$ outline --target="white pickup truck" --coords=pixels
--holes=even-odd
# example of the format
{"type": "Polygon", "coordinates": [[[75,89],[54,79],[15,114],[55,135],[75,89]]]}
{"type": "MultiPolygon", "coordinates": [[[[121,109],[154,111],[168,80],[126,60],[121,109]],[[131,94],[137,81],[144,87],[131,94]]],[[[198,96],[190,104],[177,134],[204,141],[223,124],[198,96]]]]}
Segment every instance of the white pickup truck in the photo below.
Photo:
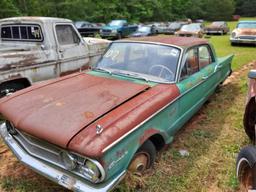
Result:
{"type": "Polygon", "coordinates": [[[71,20],[58,18],[42,17],[17,17],[13,18],[0,19],[0,97],[1,97],[11,92],[30,86],[32,83],[65,75],[74,72],[85,69],[94,64],[98,60],[105,50],[109,43],[107,40],[95,39],[83,39],[74,26],[71,20]]]}

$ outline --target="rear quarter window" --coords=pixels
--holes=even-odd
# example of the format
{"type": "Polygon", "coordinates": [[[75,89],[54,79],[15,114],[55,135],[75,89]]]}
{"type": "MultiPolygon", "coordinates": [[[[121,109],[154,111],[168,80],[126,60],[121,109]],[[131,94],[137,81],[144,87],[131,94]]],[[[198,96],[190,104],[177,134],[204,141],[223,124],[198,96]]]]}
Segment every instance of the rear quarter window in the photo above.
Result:
{"type": "Polygon", "coordinates": [[[20,25],[14,24],[10,25],[2,25],[0,29],[1,29],[1,40],[6,41],[24,41],[39,42],[43,41],[43,36],[41,28],[39,25],[33,25],[27,24],[29,25],[23,24],[20,25]]]}

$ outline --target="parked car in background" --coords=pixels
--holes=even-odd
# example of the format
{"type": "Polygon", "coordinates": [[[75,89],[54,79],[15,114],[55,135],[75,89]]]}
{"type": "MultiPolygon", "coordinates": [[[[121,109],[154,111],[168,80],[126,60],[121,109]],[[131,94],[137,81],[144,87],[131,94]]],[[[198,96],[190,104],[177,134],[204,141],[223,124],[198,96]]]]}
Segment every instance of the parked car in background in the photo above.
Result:
{"type": "Polygon", "coordinates": [[[109,42],[99,39],[89,43],[82,38],[76,29],[71,20],[65,19],[45,17],[17,17],[13,18],[8,18],[0,20],[0,85],[0,98],[11,92],[22,89],[29,86],[35,82],[54,78],[85,69],[94,64],[101,56],[108,45],[109,42]]]}
{"type": "Polygon", "coordinates": [[[155,36],[151,37],[136,38],[136,40],[113,41],[94,69],[74,74],[53,80],[42,82],[4,98],[0,102],[0,112],[7,120],[0,127],[0,134],[3,140],[20,160],[31,168],[66,188],[76,191],[107,191],[113,188],[125,175],[127,171],[142,173],[153,166],[157,151],[172,142],[175,134],[200,108],[215,91],[218,86],[230,75],[233,55],[217,58],[213,47],[205,40],[196,38],[155,36]]]}
{"type": "Polygon", "coordinates": [[[148,36],[155,35],[156,33],[156,29],[154,25],[140,25],[136,31],[129,36],[132,37],[139,37],[148,36]]]}
{"type": "Polygon", "coordinates": [[[256,44],[256,20],[254,21],[239,21],[236,27],[232,32],[230,38],[231,45],[240,44],[256,44]]]}
{"type": "Polygon", "coordinates": [[[156,29],[156,33],[159,34],[168,34],[169,32],[168,24],[169,25],[168,23],[160,22],[156,22],[152,23],[153,27],[154,25],[156,29]]]}
{"type": "Polygon", "coordinates": [[[216,21],[214,22],[213,22],[209,25],[204,28],[204,32],[207,34],[221,34],[219,35],[227,34],[229,32],[229,28],[226,22],[224,21],[216,21]]]}
{"type": "Polygon", "coordinates": [[[99,35],[99,34],[101,27],[96,25],[96,24],[91,23],[86,21],[78,21],[74,22],[75,25],[80,34],[84,37],[94,37],[98,35],[99,35]]]}
{"type": "Polygon", "coordinates": [[[111,38],[120,39],[124,37],[126,37],[137,30],[138,26],[136,25],[129,25],[127,21],[128,20],[113,20],[105,26],[100,30],[100,36],[103,38],[111,38]]]}
{"type": "MultiPolygon", "coordinates": [[[[239,154],[238,154],[236,166],[236,171],[237,177],[240,183],[243,190],[246,191],[255,191],[256,189],[256,147],[251,145],[247,146],[240,150],[239,154]]],[[[256,70],[254,69],[248,73],[249,83],[248,92],[247,96],[243,122],[244,126],[245,132],[251,141],[255,146],[256,138],[256,134],[255,130],[256,122],[256,96],[256,70]]]]}
{"type": "Polygon", "coordinates": [[[183,25],[179,31],[175,32],[175,35],[178,36],[195,37],[202,38],[204,34],[204,28],[203,24],[199,23],[190,23],[192,24],[184,25],[183,25]]]}
{"type": "Polygon", "coordinates": [[[175,32],[179,30],[184,24],[181,22],[171,22],[168,26],[169,35],[170,34],[175,34],[175,32]]]}

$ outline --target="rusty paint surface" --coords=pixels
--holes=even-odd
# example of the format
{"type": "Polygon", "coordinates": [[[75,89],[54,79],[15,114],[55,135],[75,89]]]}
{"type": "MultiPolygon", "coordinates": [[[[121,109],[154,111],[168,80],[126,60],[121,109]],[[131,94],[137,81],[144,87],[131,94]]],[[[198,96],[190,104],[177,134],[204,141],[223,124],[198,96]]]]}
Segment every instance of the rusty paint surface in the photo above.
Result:
{"type": "Polygon", "coordinates": [[[243,35],[256,36],[256,29],[250,28],[245,29],[237,28],[238,29],[234,29],[233,32],[237,33],[238,37],[239,36],[243,35]]]}
{"type": "MultiPolygon", "coordinates": [[[[135,96],[149,87],[146,85],[136,84],[131,82],[114,79],[98,77],[82,73],[77,74],[70,77],[64,78],[58,81],[54,80],[54,82],[44,83],[40,86],[33,87],[14,94],[10,97],[4,98],[0,104],[0,110],[3,115],[14,123],[16,127],[32,135],[62,147],[66,147],[71,138],[84,128],[95,120],[124,102],[135,96]]],[[[95,124],[90,129],[95,134],[96,133],[95,124]]],[[[116,114],[119,115],[121,111],[116,114]]]]}
{"type": "MultiPolygon", "coordinates": [[[[130,38],[130,40],[139,41],[151,42],[162,43],[172,45],[180,46],[184,47],[188,47],[196,45],[204,44],[208,43],[208,41],[204,39],[197,38],[191,37],[175,37],[157,36],[151,36],[153,37],[148,37],[134,38],[130,38]]],[[[123,41],[125,40],[120,40],[123,41]]]]}
{"type": "MultiPolygon", "coordinates": [[[[157,85],[137,96],[115,109],[110,112],[100,119],[93,123],[85,129],[72,139],[68,147],[71,150],[91,157],[98,158],[103,155],[103,149],[128,132],[140,123],[153,114],[158,110],[170,102],[179,95],[179,91],[176,85],[157,85]],[[99,135],[96,134],[95,127],[99,124],[104,128],[103,132],[99,135]]],[[[148,133],[146,131],[145,135],[152,133],[148,133]]],[[[143,141],[143,138],[140,139],[143,141]]]]}

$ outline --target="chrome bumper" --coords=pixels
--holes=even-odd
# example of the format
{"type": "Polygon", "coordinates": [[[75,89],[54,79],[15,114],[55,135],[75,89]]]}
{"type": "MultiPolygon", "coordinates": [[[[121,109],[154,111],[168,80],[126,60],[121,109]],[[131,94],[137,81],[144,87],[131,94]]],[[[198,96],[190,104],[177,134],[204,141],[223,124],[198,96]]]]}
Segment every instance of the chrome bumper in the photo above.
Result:
{"type": "Polygon", "coordinates": [[[254,39],[244,39],[234,38],[230,38],[230,41],[233,43],[239,43],[252,44],[256,44],[256,38],[254,39]]]}
{"type": "Polygon", "coordinates": [[[11,150],[18,159],[20,161],[27,166],[31,168],[40,174],[55,182],[64,187],[77,192],[104,192],[109,191],[114,188],[125,175],[126,171],[124,171],[116,177],[107,183],[101,183],[93,185],[85,180],[74,175],[69,172],[48,163],[44,162],[44,161],[31,156],[26,152],[8,132],[4,122],[3,124],[0,125],[0,134],[3,140],[6,144],[11,150]]]}

